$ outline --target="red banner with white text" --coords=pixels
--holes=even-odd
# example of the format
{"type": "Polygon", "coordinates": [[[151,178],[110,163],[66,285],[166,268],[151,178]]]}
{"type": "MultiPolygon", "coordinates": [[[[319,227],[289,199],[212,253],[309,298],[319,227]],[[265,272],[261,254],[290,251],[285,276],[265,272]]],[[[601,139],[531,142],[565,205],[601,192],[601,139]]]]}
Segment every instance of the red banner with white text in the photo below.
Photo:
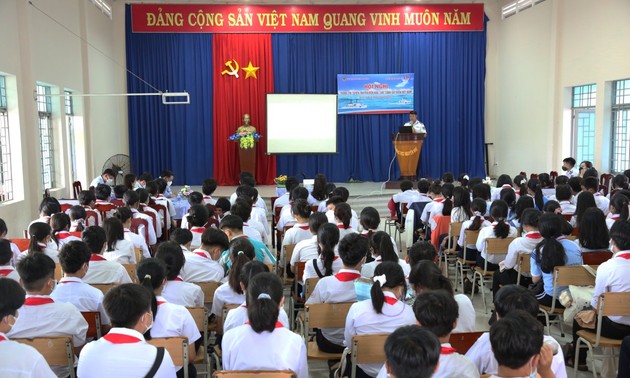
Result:
{"type": "Polygon", "coordinates": [[[484,11],[482,2],[477,4],[377,5],[217,5],[199,4],[135,4],[131,5],[132,15],[132,31],[143,33],[282,33],[369,32],[437,32],[460,31],[482,31],[484,27],[484,11]]]}

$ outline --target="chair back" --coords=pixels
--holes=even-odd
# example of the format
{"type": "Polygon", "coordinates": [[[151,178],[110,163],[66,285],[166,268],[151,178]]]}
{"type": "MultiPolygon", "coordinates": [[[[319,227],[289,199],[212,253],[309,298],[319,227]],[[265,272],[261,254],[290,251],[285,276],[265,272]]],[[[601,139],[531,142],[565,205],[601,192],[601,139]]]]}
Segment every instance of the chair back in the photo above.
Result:
{"type": "Polygon", "coordinates": [[[137,264],[122,264],[129,276],[133,283],[139,283],[139,279],[137,275],[137,264]]]}
{"type": "Polygon", "coordinates": [[[205,282],[194,282],[195,285],[199,286],[202,290],[204,294],[204,303],[208,304],[213,302],[214,294],[216,290],[221,284],[220,282],[216,281],[209,281],[205,282]]]}
{"type": "Polygon", "coordinates": [[[148,222],[146,219],[138,218],[133,218],[131,222],[130,231],[140,235],[144,237],[147,244],[148,245],[150,245],[149,239],[149,235],[148,222]],[[140,226],[144,226],[144,230],[143,234],[140,234],[139,231],[140,226]]]}
{"type": "Polygon", "coordinates": [[[311,278],[309,278],[305,280],[304,286],[304,290],[305,300],[308,300],[315,288],[320,279],[321,278],[315,277],[311,278]]]}
{"type": "Polygon", "coordinates": [[[100,290],[105,294],[112,288],[120,284],[116,283],[109,283],[107,284],[90,284],[90,286],[94,287],[100,290]]]}
{"type": "Polygon", "coordinates": [[[28,250],[29,245],[30,243],[30,239],[26,238],[14,238],[9,240],[16,245],[17,247],[21,252],[28,250]]]}
{"type": "Polygon", "coordinates": [[[485,246],[485,252],[488,254],[507,254],[509,245],[515,238],[513,237],[508,237],[506,238],[487,238],[485,241],[486,245],[485,246]]]}
{"type": "Polygon", "coordinates": [[[587,265],[599,265],[608,260],[614,256],[612,252],[608,250],[604,250],[600,251],[584,252],[582,254],[583,263],[587,265]]]}
{"type": "Polygon", "coordinates": [[[220,335],[221,334],[223,333],[224,321],[227,317],[228,312],[231,310],[236,308],[240,306],[239,304],[225,304],[222,309],[222,313],[221,311],[222,316],[221,317],[217,317],[217,331],[220,335]]]}
{"type": "Polygon", "coordinates": [[[286,285],[288,279],[287,264],[290,263],[296,244],[289,244],[284,246],[284,257],[280,265],[279,263],[279,268],[282,269],[283,274],[282,275],[283,281],[286,285]]]}
{"type": "Polygon", "coordinates": [[[561,266],[555,267],[554,272],[554,286],[567,286],[571,285],[580,286],[589,286],[595,284],[595,277],[587,270],[583,266],[579,265],[575,265],[571,266],[561,266]]]}
{"type": "Polygon", "coordinates": [[[157,225],[157,216],[155,213],[148,211],[141,211],[140,213],[144,214],[150,217],[153,227],[154,230],[158,230],[157,225]]]}
{"type": "Polygon", "coordinates": [[[531,272],[531,254],[530,252],[522,253],[524,252],[519,252],[516,269],[518,273],[517,284],[520,284],[520,278],[523,273],[527,273],[531,272]]]}
{"type": "Polygon", "coordinates": [[[352,337],[351,357],[353,374],[356,370],[356,364],[379,363],[384,363],[386,358],[385,359],[384,345],[389,334],[369,334],[365,335],[356,335],[352,337]]]}
{"type": "Polygon", "coordinates": [[[188,375],[188,345],[186,337],[169,337],[165,338],[153,338],[147,342],[154,346],[158,347],[162,347],[166,349],[169,353],[173,361],[174,365],[179,366],[183,366],[184,372],[184,376],[187,377],[188,375]]]}
{"type": "Polygon", "coordinates": [[[470,230],[466,229],[464,232],[464,252],[463,257],[465,261],[472,261],[471,257],[467,255],[467,250],[466,246],[469,244],[473,244],[478,238],[478,237],[480,230],[470,230]]]}
{"type": "Polygon", "coordinates": [[[290,370],[281,370],[277,371],[267,370],[243,370],[239,371],[215,371],[212,376],[214,378],[297,378],[296,374],[290,370]]]}
{"type": "Polygon", "coordinates": [[[136,261],[138,264],[143,258],[143,251],[141,247],[138,247],[134,248],[134,253],[136,261]]]}
{"type": "Polygon", "coordinates": [[[483,333],[482,331],[471,331],[473,332],[452,333],[449,338],[449,342],[454,349],[460,354],[464,355],[472,346],[483,333]]]}
{"type": "Polygon", "coordinates": [[[88,329],[86,335],[87,338],[97,339],[102,336],[101,331],[101,323],[100,312],[96,311],[91,312],[81,312],[81,314],[88,323],[88,329]]]}
{"type": "Polygon", "coordinates": [[[346,302],[342,303],[327,303],[309,304],[305,305],[305,333],[311,328],[344,328],[345,326],[346,318],[350,308],[355,302],[346,302]]]}
{"type": "Polygon", "coordinates": [[[448,237],[447,244],[449,250],[453,249],[454,247],[452,244],[452,238],[454,237],[458,238],[461,233],[461,229],[463,224],[463,222],[451,222],[449,225],[448,237]]]}
{"type": "Polygon", "coordinates": [[[86,220],[86,226],[99,226],[98,219],[98,215],[96,211],[94,210],[87,210],[86,208],[86,217],[85,222],[86,220]]]}
{"type": "Polygon", "coordinates": [[[199,331],[204,337],[204,346],[207,339],[208,319],[208,310],[203,305],[198,307],[187,307],[187,308],[191,315],[199,331]]]}
{"type": "Polygon", "coordinates": [[[61,211],[65,213],[66,212],[70,209],[73,205],[69,203],[61,203],[60,206],[61,211]]]}
{"type": "Polygon", "coordinates": [[[82,190],[82,185],[80,181],[76,181],[72,183],[73,193],[73,197],[74,199],[78,199],[78,196],[79,194],[82,190]]]}
{"type": "Polygon", "coordinates": [[[94,209],[100,213],[103,220],[107,218],[108,218],[108,212],[112,212],[113,210],[117,209],[117,206],[113,204],[109,204],[97,203],[94,205],[94,209]]]}
{"type": "Polygon", "coordinates": [[[439,239],[440,235],[448,233],[449,226],[451,222],[451,216],[438,215],[433,218],[436,224],[435,230],[431,230],[431,242],[438,251],[440,248],[440,241],[439,239]]]}
{"type": "Polygon", "coordinates": [[[606,292],[601,295],[598,302],[599,309],[598,314],[602,313],[600,314],[603,316],[630,316],[630,292],[606,292]]]}
{"type": "Polygon", "coordinates": [[[11,339],[14,341],[31,346],[37,350],[44,358],[47,364],[51,366],[69,366],[72,378],[75,376],[74,371],[74,357],[73,346],[71,337],[63,336],[58,336],[56,337],[41,337],[30,339],[11,339]]]}
{"type": "MultiPolygon", "coordinates": [[[[167,207],[165,205],[157,204],[149,204],[148,206],[153,209],[157,211],[157,212],[164,221],[162,223],[162,234],[165,239],[165,240],[169,240],[170,237],[167,222],[167,217],[170,216],[168,213],[167,207]]],[[[215,207],[212,205],[207,205],[205,206],[210,206],[215,207]]],[[[216,214],[214,210],[212,214],[216,214]]]]}

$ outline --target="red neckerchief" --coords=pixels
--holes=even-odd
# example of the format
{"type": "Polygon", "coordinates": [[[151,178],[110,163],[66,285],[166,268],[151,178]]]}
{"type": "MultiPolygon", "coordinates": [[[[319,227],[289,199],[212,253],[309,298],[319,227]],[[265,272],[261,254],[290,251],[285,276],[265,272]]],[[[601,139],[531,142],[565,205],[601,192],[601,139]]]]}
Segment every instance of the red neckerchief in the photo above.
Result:
{"type": "Polygon", "coordinates": [[[298,226],[299,229],[305,230],[309,230],[309,226],[307,225],[303,226],[298,226]]]}
{"type": "Polygon", "coordinates": [[[56,234],[57,238],[62,240],[72,235],[67,231],[61,231],[56,234]]]}
{"type": "Polygon", "coordinates": [[[211,196],[203,196],[203,199],[211,199],[211,196]]]}
{"type": "Polygon", "coordinates": [[[453,348],[449,346],[441,346],[440,354],[443,355],[447,355],[452,354],[456,352],[456,349],[453,348]]]}
{"type": "Polygon", "coordinates": [[[175,281],[184,282],[182,281],[184,280],[179,277],[174,278],[176,279],[170,280],[168,281],[175,281]]]}
{"type": "Polygon", "coordinates": [[[75,281],[63,281],[63,279],[59,281],[59,284],[75,283],[79,283],[81,282],[75,281]]]}
{"type": "Polygon", "coordinates": [[[436,203],[441,203],[445,201],[445,198],[439,198],[432,201],[436,203]]]}
{"type": "Polygon", "coordinates": [[[47,244],[41,243],[37,242],[39,243],[37,243],[39,247],[43,248],[47,248],[47,244]]]}
{"type": "Polygon", "coordinates": [[[338,226],[337,227],[340,229],[350,229],[353,227],[349,226],[347,227],[349,228],[345,228],[345,226],[341,223],[336,225],[338,226]]]}
{"type": "Polygon", "coordinates": [[[397,299],[389,296],[384,296],[384,302],[390,305],[395,305],[398,301],[397,299]]]}
{"type": "Polygon", "coordinates": [[[340,272],[335,275],[335,276],[339,281],[344,282],[349,282],[361,277],[361,274],[357,273],[347,272],[340,272]]]}
{"type": "Polygon", "coordinates": [[[615,220],[619,220],[620,216],[620,214],[612,214],[610,218],[610,219],[615,220]]]}
{"type": "Polygon", "coordinates": [[[193,253],[204,258],[209,258],[206,251],[200,250],[196,250],[194,251],[193,252],[193,253]]]}
{"type": "Polygon", "coordinates": [[[102,337],[104,339],[114,344],[124,344],[137,343],[142,341],[142,340],[136,337],[128,335],[122,334],[113,333],[109,333],[102,337]]]}
{"type": "Polygon", "coordinates": [[[542,237],[540,233],[535,231],[526,234],[525,237],[532,239],[540,239],[542,237]]]}
{"type": "Polygon", "coordinates": [[[90,258],[90,261],[106,261],[107,259],[100,255],[96,254],[92,254],[90,258]]]}
{"type": "MultiPolygon", "coordinates": [[[[282,323],[278,321],[277,321],[275,325],[275,329],[282,328],[284,327],[282,323]]],[[[250,323],[249,321],[245,323],[245,324],[249,325],[250,323]]]]}
{"type": "Polygon", "coordinates": [[[2,341],[6,341],[7,339],[7,338],[1,335],[0,336],[0,343],[2,341]]]}
{"type": "Polygon", "coordinates": [[[7,276],[15,270],[13,269],[1,269],[0,272],[0,276],[7,276]]]}
{"type": "Polygon", "coordinates": [[[54,303],[54,301],[52,298],[44,297],[29,297],[25,299],[24,305],[29,305],[34,306],[47,304],[54,303]]]}
{"type": "Polygon", "coordinates": [[[203,227],[193,227],[191,228],[190,229],[191,232],[200,233],[202,233],[207,229],[203,227]]]}
{"type": "Polygon", "coordinates": [[[630,252],[626,252],[622,253],[618,253],[615,257],[620,258],[627,259],[625,260],[630,260],[630,252]]]}
{"type": "Polygon", "coordinates": [[[509,188],[514,190],[514,189],[511,185],[505,184],[506,185],[502,185],[501,189],[505,189],[509,188]]]}
{"type": "Polygon", "coordinates": [[[158,306],[168,302],[164,301],[157,301],[157,304],[158,306]]]}

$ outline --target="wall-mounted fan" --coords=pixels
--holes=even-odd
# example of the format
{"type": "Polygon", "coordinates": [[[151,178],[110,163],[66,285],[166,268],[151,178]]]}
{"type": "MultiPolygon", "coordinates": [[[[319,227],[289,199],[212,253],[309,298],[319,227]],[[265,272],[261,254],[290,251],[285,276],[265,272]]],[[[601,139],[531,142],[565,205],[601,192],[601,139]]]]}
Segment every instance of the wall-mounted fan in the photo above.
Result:
{"type": "Polygon", "coordinates": [[[122,154],[117,154],[109,158],[104,164],[103,168],[101,172],[107,169],[111,169],[115,172],[114,185],[123,185],[124,175],[131,173],[131,167],[130,156],[122,154]]]}

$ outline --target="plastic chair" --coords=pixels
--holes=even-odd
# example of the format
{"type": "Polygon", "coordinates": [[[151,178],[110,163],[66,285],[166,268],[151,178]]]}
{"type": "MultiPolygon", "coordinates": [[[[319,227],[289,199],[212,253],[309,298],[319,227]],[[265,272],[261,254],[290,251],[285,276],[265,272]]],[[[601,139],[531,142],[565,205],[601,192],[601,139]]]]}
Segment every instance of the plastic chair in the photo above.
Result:
{"type": "Polygon", "coordinates": [[[74,356],[73,345],[71,337],[59,337],[41,337],[30,339],[11,339],[14,341],[31,346],[37,350],[42,355],[49,366],[68,366],[71,378],[75,378],[76,376],[74,369],[74,356]]]}

